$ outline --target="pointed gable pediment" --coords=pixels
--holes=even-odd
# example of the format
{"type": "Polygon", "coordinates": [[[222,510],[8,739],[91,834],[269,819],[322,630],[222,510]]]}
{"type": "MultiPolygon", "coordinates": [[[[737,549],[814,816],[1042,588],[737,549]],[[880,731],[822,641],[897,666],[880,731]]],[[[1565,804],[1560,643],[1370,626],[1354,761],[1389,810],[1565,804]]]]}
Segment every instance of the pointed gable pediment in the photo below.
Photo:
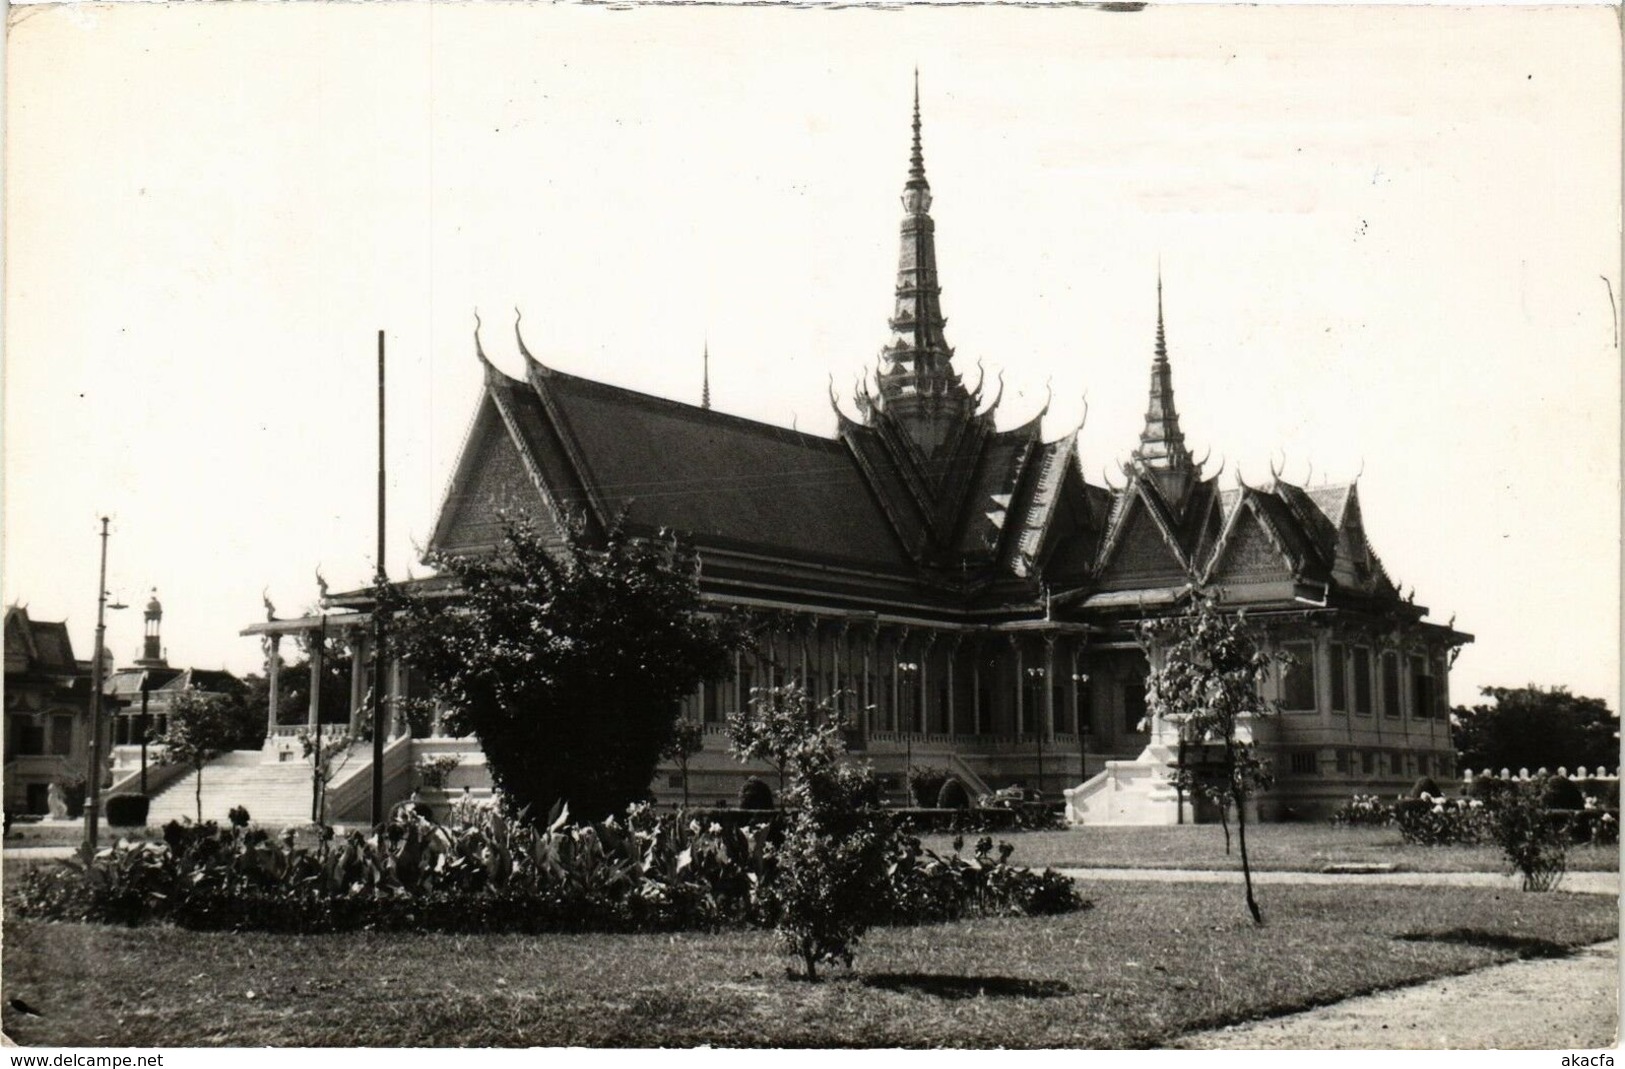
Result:
{"type": "Polygon", "coordinates": [[[1289,578],[1295,573],[1294,564],[1255,491],[1246,490],[1217,543],[1212,560],[1206,571],[1207,581],[1254,582],[1278,578],[1289,578]]]}
{"type": "Polygon", "coordinates": [[[1110,586],[1131,583],[1170,583],[1189,579],[1189,569],[1171,520],[1157,495],[1136,477],[1122,492],[1123,498],[1118,509],[1114,510],[1113,525],[1107,534],[1097,575],[1102,586],[1110,586]]]}
{"type": "Polygon", "coordinates": [[[501,412],[493,390],[489,387],[479,406],[439,513],[429,547],[431,552],[462,552],[492,548],[500,541],[502,512],[523,515],[542,526],[544,533],[560,536],[559,522],[501,412]]]}
{"type": "Polygon", "coordinates": [[[1356,484],[1352,483],[1343,488],[1336,523],[1335,550],[1333,573],[1340,584],[1367,592],[1397,595],[1397,591],[1370,542],[1366,533],[1356,484]]]}

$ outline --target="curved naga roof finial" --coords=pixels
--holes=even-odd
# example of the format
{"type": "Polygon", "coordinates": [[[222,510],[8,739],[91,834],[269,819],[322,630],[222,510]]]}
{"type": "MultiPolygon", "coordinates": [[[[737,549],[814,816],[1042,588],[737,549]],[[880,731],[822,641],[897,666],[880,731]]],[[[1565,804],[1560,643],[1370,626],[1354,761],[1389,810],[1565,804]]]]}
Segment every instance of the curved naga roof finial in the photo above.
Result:
{"type": "Polygon", "coordinates": [[[978,373],[978,381],[975,387],[970,394],[970,406],[973,411],[979,403],[982,395],[982,390],[985,379],[985,369],[984,369],[982,360],[979,356],[976,362],[978,373]]]}
{"type": "Polygon", "coordinates": [[[1356,485],[1361,477],[1362,477],[1365,464],[1365,457],[1362,455],[1359,468],[1353,480],[1356,485]]]}
{"type": "Polygon", "coordinates": [[[855,378],[854,383],[853,399],[860,416],[866,421],[869,419],[873,406],[871,397],[868,392],[865,384],[861,378],[855,378]]]}
{"type": "Polygon", "coordinates": [[[986,409],[979,413],[980,418],[987,418],[992,416],[1002,400],[1002,396],[1004,391],[1004,374],[1002,368],[997,377],[997,391],[993,400],[986,409]]]}
{"type": "Polygon", "coordinates": [[[1282,459],[1279,469],[1275,462],[1274,452],[1273,449],[1270,458],[1270,468],[1272,479],[1272,483],[1279,483],[1281,474],[1286,465],[1286,455],[1284,450],[1280,450],[1282,459]]]}
{"type": "Polygon", "coordinates": [[[1197,461],[1195,466],[1199,476],[1211,455],[1211,448],[1210,444],[1207,450],[1201,460],[1197,461]]]}
{"type": "Polygon", "coordinates": [[[1090,410],[1087,389],[1082,396],[1083,411],[1078,424],[1073,433],[1074,438],[1081,432],[1087,421],[1090,410]]]}
{"type": "Polygon", "coordinates": [[[1303,485],[1306,489],[1312,484],[1313,470],[1312,460],[1306,460],[1307,468],[1305,480],[1303,485]]]}
{"type": "Polygon", "coordinates": [[[832,371],[828,376],[828,395],[831,406],[837,417],[838,423],[851,422],[841,408],[834,382],[832,371]]]}
{"type": "Polygon", "coordinates": [[[521,329],[522,314],[518,306],[515,306],[516,319],[515,320],[515,330],[516,338],[520,351],[527,361],[532,362],[537,362],[535,358],[530,352],[527,347],[522,336],[521,329]]]}
{"type": "Polygon", "coordinates": [[[483,350],[480,334],[482,324],[477,308],[474,312],[474,338],[476,349],[476,355],[480,362],[489,367],[491,363],[483,350]]]}
{"type": "Polygon", "coordinates": [[[1102,476],[1103,482],[1108,490],[1115,493],[1119,492],[1124,488],[1115,486],[1111,482],[1109,471],[1109,465],[1103,464],[1102,471],[1102,476]]]}
{"type": "Polygon", "coordinates": [[[1046,380],[1046,397],[1040,409],[1030,422],[1033,424],[1040,424],[1046,415],[1051,405],[1053,399],[1052,378],[1046,380]]]}
{"type": "Polygon", "coordinates": [[[1221,462],[1219,470],[1211,477],[1216,481],[1221,477],[1224,472],[1227,465],[1227,457],[1221,454],[1221,462]]]}

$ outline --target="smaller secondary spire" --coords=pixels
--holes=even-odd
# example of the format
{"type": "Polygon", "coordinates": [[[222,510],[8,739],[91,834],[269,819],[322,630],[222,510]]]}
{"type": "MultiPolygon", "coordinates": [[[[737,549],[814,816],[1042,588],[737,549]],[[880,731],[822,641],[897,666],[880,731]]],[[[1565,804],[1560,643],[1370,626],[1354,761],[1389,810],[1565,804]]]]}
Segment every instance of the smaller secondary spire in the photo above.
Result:
{"type": "Polygon", "coordinates": [[[1154,355],[1155,359],[1167,363],[1167,353],[1164,320],[1163,303],[1163,284],[1159,257],[1157,280],[1157,313],[1156,336],[1154,355]]]}
{"type": "Polygon", "coordinates": [[[709,362],[708,337],[704,342],[702,358],[703,363],[701,409],[710,409],[711,405],[709,382],[709,362]]]}

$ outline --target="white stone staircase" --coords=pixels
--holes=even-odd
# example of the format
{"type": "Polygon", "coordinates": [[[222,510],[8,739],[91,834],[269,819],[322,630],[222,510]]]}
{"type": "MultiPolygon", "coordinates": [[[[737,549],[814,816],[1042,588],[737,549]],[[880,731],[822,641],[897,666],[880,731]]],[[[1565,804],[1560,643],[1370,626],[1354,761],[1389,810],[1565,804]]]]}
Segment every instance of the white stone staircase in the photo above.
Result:
{"type": "MultiPolygon", "coordinates": [[[[204,767],[202,778],[202,819],[226,823],[230,809],[240,805],[247,809],[253,823],[269,828],[310,824],[312,781],[311,767],[304,762],[267,763],[261,750],[229,752],[204,767]]],[[[147,824],[155,826],[183,818],[196,819],[197,773],[188,772],[155,794],[151,801],[147,824]]]]}

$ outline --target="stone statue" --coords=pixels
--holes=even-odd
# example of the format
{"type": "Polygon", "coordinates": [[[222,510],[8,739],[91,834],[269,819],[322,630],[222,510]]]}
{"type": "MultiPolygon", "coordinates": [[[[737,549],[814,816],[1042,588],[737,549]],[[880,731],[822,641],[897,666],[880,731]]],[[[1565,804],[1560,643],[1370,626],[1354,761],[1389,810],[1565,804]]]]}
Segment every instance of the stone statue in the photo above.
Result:
{"type": "Polygon", "coordinates": [[[68,808],[64,790],[62,784],[58,782],[49,783],[47,798],[49,817],[54,820],[66,820],[68,816],[68,808]]]}

